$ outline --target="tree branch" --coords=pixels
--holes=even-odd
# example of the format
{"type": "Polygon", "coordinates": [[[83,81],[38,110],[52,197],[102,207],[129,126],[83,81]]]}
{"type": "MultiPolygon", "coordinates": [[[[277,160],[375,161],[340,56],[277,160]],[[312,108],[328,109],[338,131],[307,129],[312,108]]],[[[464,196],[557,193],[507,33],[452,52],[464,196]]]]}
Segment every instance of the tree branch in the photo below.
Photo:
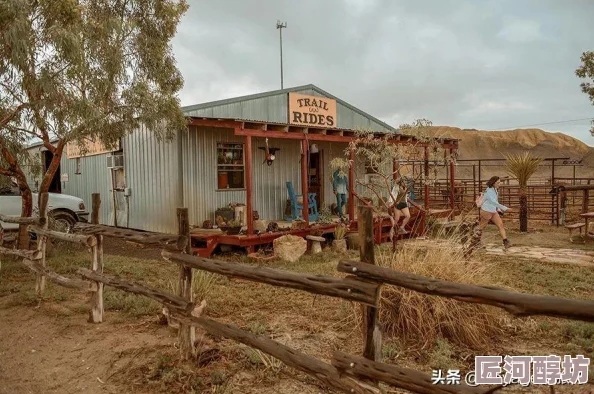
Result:
{"type": "Polygon", "coordinates": [[[8,126],[6,127],[14,131],[21,131],[37,138],[42,139],[43,137],[39,134],[36,133],[31,130],[26,129],[21,127],[12,126],[8,126]]]}
{"type": "Polygon", "coordinates": [[[21,111],[25,108],[29,106],[28,102],[27,104],[21,104],[18,106],[10,113],[0,120],[0,127],[4,127],[7,124],[21,111]]]}

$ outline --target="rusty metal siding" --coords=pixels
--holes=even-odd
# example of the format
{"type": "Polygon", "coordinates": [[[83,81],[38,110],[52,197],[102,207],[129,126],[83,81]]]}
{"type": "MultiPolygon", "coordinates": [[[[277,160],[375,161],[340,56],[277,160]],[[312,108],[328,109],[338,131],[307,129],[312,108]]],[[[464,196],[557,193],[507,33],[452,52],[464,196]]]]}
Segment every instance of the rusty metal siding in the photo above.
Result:
{"type": "Polygon", "coordinates": [[[177,232],[177,225],[176,208],[183,206],[182,196],[179,191],[181,179],[179,164],[179,145],[176,138],[170,141],[159,141],[152,132],[143,127],[123,139],[126,186],[132,190],[129,199],[129,227],[158,232],[173,233],[177,232]]]}

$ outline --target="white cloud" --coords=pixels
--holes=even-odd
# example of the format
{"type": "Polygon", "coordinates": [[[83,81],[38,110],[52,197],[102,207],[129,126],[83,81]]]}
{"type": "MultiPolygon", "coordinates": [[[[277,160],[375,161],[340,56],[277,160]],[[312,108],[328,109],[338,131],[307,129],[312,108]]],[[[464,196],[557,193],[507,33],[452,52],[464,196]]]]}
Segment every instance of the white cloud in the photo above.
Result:
{"type": "MultiPolygon", "coordinates": [[[[582,118],[594,115],[594,109],[580,89],[579,80],[574,74],[582,50],[593,50],[594,24],[590,23],[594,10],[594,1],[564,2],[541,0],[480,2],[473,0],[458,0],[455,7],[441,0],[422,0],[415,2],[404,0],[304,0],[297,2],[290,0],[226,0],[205,2],[191,1],[190,9],[182,21],[173,48],[185,81],[181,99],[185,105],[278,89],[280,84],[278,31],[275,27],[277,19],[288,22],[288,29],[283,29],[284,85],[288,87],[312,83],[394,126],[423,116],[437,124],[469,128],[488,129],[582,118]]],[[[582,130],[560,122],[544,129],[570,133],[586,142],[591,141],[587,123],[582,130]]]]}
{"type": "Polygon", "coordinates": [[[539,40],[543,38],[540,24],[533,20],[521,19],[512,19],[506,23],[498,35],[499,36],[508,41],[514,43],[527,43],[539,40]]]}

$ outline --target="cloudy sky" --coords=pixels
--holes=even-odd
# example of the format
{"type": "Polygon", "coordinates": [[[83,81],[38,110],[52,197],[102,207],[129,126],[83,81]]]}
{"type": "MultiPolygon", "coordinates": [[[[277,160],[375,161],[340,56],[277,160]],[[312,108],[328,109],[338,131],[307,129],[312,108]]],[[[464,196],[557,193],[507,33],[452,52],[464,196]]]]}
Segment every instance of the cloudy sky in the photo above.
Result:
{"type": "Polygon", "coordinates": [[[289,26],[283,30],[284,88],[312,83],[394,126],[420,118],[430,119],[434,124],[491,130],[533,125],[549,131],[562,131],[594,146],[588,120],[575,120],[594,117],[594,108],[579,87],[580,80],[574,75],[582,51],[594,50],[594,1],[520,0],[515,1],[439,0],[400,1],[392,0],[189,0],[190,7],[181,24],[173,46],[185,83],[181,98],[183,106],[272,90],[280,88],[279,32],[275,27],[278,18],[289,26]]]}

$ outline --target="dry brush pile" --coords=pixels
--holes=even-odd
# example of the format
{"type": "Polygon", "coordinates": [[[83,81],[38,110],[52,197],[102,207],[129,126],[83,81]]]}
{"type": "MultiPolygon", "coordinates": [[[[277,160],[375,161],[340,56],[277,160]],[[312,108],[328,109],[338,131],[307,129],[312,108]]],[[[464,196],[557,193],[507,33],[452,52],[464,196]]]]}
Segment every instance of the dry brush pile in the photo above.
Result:
{"type": "MultiPolygon", "coordinates": [[[[382,286],[380,313],[380,322],[385,336],[397,338],[411,347],[420,351],[430,349],[439,339],[445,339],[450,343],[461,348],[483,350],[501,333],[502,312],[495,308],[422,293],[395,286],[382,286]]],[[[469,261],[464,258],[458,234],[430,242],[411,242],[403,244],[394,252],[382,248],[376,256],[376,264],[399,271],[452,282],[472,284],[492,284],[490,278],[493,267],[483,262],[469,261]]]]}

